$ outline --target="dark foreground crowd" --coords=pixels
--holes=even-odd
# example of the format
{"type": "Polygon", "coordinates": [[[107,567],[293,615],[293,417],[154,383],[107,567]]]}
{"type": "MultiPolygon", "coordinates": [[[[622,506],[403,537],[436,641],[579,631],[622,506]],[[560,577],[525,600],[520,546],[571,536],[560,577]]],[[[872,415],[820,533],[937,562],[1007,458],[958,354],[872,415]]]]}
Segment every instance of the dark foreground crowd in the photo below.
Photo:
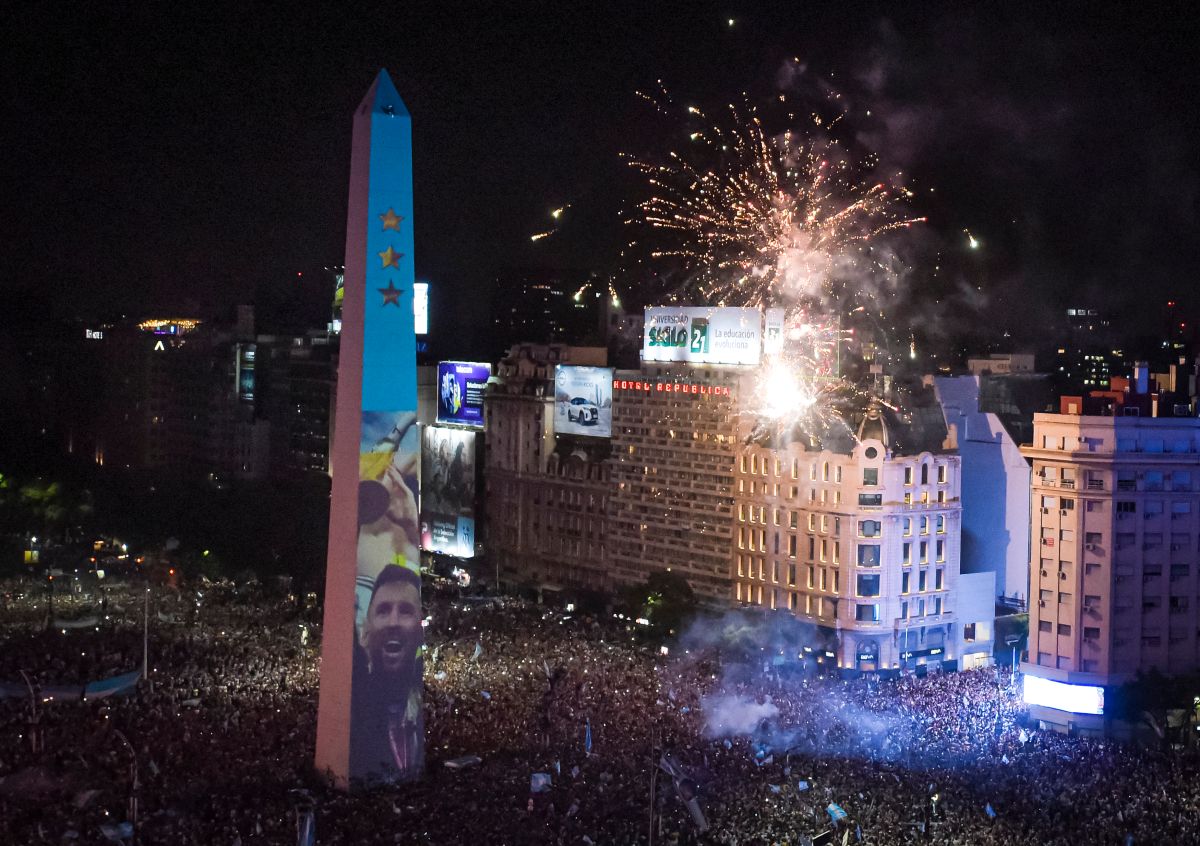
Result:
{"type": "MultiPolygon", "coordinates": [[[[809,842],[888,844],[1200,844],[1200,772],[1190,752],[1149,750],[1037,731],[1026,726],[1008,674],[992,669],[892,681],[827,679],[711,648],[663,654],[608,622],[572,617],[516,601],[461,601],[429,592],[426,665],[427,776],[412,784],[343,794],[328,789],[313,768],[320,628],[287,604],[247,599],[226,588],[156,598],[150,626],[150,680],[131,694],[87,702],[43,701],[34,715],[29,696],[0,699],[0,844],[91,844],[128,835],[131,795],[136,793],[139,844],[243,846],[296,843],[298,807],[313,807],[316,844],[628,844],[653,843],[800,844],[809,842]],[[445,763],[473,755],[481,761],[452,770],[445,763]]],[[[111,600],[95,627],[45,629],[36,608],[11,601],[0,616],[0,683],[21,682],[24,669],[33,684],[78,683],[139,668],[143,649],[140,597],[111,600]]]]}

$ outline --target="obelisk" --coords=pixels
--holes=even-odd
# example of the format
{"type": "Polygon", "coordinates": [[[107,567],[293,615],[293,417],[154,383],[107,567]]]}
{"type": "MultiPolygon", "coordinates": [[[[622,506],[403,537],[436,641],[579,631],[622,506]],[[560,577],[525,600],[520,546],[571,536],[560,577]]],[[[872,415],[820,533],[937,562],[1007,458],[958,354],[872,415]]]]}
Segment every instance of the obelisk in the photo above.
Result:
{"type": "Polygon", "coordinates": [[[423,767],[423,725],[421,709],[423,640],[419,568],[418,482],[419,448],[416,412],[411,118],[387,73],[381,70],[354,115],[339,365],[331,457],[332,484],[315,765],[339,787],[417,778],[423,767]]]}

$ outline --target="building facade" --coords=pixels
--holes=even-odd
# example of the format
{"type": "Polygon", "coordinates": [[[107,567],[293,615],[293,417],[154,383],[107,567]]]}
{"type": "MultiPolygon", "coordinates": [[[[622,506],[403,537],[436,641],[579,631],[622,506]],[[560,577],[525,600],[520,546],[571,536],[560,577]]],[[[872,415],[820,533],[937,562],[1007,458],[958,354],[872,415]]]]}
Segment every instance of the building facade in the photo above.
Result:
{"type": "Polygon", "coordinates": [[[621,583],[640,583],[654,570],[669,570],[683,575],[700,598],[726,603],[730,597],[729,552],[733,536],[733,514],[739,399],[750,386],[751,373],[736,366],[645,363],[641,369],[614,373],[611,474],[613,485],[609,518],[609,557],[614,579],[621,583]]]}
{"type": "Polygon", "coordinates": [[[558,364],[604,366],[605,349],[557,345],[521,344],[513,347],[501,362],[484,398],[487,441],[485,464],[487,531],[484,546],[500,580],[534,585],[540,588],[611,590],[614,584],[608,562],[606,517],[611,489],[607,442],[556,439],[554,432],[554,371],[558,364]]]}
{"type": "Polygon", "coordinates": [[[960,565],[963,573],[993,573],[995,578],[997,597],[1008,606],[1023,610],[1027,605],[1029,582],[1030,496],[1030,469],[1017,443],[997,415],[981,410],[981,376],[934,377],[933,384],[945,417],[950,438],[960,457],[962,520],[960,565]]]}
{"type": "Polygon", "coordinates": [[[1200,669],[1200,421],[1193,417],[1143,417],[1138,403],[1117,403],[1119,415],[1039,414],[1034,417],[1034,442],[1021,450],[1032,463],[1032,537],[1030,625],[1027,659],[1022,665],[1027,677],[1027,699],[1036,718],[1057,728],[1093,731],[1103,729],[1104,717],[1093,704],[1095,689],[1132,680],[1138,672],[1156,669],[1169,675],[1200,669]]]}
{"type": "Polygon", "coordinates": [[[739,449],[736,468],[735,529],[732,548],[734,599],[743,604],[785,610],[814,625],[839,667],[869,672],[953,663],[958,669],[985,665],[991,661],[993,617],[991,575],[962,576],[959,569],[961,513],[959,456],[946,454],[895,455],[879,437],[862,437],[847,454],[826,450],[812,451],[795,441],[779,449],[752,445],[739,449]]]}

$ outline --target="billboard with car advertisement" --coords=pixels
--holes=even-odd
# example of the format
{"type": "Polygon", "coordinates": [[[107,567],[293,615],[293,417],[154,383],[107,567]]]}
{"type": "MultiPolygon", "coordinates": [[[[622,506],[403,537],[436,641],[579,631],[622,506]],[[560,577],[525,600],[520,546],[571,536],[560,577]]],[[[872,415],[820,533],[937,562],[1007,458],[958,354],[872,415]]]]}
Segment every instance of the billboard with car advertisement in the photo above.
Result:
{"type": "Polygon", "coordinates": [[[557,365],[555,375],[555,401],[554,430],[556,434],[601,438],[610,438],[612,433],[612,392],[613,368],[557,365]]]}

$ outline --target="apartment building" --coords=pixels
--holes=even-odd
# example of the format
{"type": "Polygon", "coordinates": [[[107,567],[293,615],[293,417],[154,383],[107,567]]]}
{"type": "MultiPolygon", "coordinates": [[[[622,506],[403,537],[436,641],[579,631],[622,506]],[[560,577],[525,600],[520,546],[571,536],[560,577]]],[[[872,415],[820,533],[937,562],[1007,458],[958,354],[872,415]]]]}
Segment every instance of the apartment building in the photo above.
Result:
{"type": "Polygon", "coordinates": [[[823,656],[850,670],[877,671],[951,665],[962,669],[990,664],[994,621],[994,574],[960,574],[961,466],[958,455],[924,449],[909,455],[891,445],[887,426],[876,412],[863,422],[857,438],[831,448],[811,447],[799,439],[783,445],[750,444],[738,448],[734,501],[736,510],[731,559],[735,602],[786,611],[814,625],[814,642],[837,645],[823,656]]]}
{"type": "Polygon", "coordinates": [[[1032,536],[1029,643],[1026,662],[1026,699],[1033,715],[1048,727],[1095,733],[1104,729],[1103,687],[1132,680],[1138,672],[1155,669],[1170,675],[1200,668],[1200,422],[1193,416],[1148,416],[1153,411],[1191,413],[1191,404],[1150,398],[1143,392],[1128,395],[1063,398],[1063,413],[1034,415],[1034,441],[1021,449],[1032,462],[1032,536]]]}

